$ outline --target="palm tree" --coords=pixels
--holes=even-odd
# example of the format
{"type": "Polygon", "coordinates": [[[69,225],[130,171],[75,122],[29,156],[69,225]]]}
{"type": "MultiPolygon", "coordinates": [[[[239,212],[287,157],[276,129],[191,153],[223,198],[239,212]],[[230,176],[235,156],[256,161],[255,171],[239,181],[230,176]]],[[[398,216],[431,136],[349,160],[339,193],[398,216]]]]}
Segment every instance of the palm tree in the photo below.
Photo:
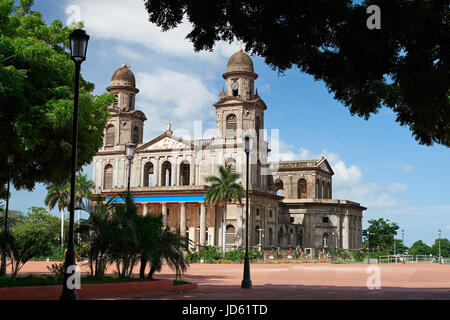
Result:
{"type": "MultiPolygon", "coordinates": [[[[92,195],[91,189],[95,187],[95,185],[93,181],[89,180],[88,181],[87,174],[83,175],[80,171],[76,177],[76,183],[75,181],[76,187],[75,200],[78,210],[78,216],[77,221],[78,227],[80,226],[81,212],[81,207],[83,199],[90,199],[92,195]]],[[[80,241],[80,235],[78,235],[78,244],[80,241]]]]}
{"type": "Polygon", "coordinates": [[[61,183],[52,183],[46,186],[47,191],[47,195],[44,201],[45,205],[51,210],[57,205],[61,214],[61,249],[65,248],[64,247],[64,209],[69,206],[70,190],[70,186],[66,181],[61,183]]]}
{"type": "Polygon", "coordinates": [[[82,221],[76,232],[85,235],[88,239],[88,257],[91,276],[102,278],[106,270],[107,264],[113,262],[111,248],[111,244],[116,238],[114,226],[111,220],[112,220],[115,199],[113,197],[106,202],[104,202],[100,196],[95,196],[92,200],[88,199],[81,204],[80,209],[88,213],[90,218],[82,221]]]}
{"type": "Polygon", "coordinates": [[[205,202],[215,205],[218,201],[223,207],[223,218],[222,233],[223,255],[225,255],[226,249],[226,217],[227,203],[234,202],[242,203],[241,199],[245,194],[244,188],[236,182],[240,175],[240,174],[231,172],[231,165],[225,167],[220,165],[218,169],[220,176],[209,176],[205,178],[205,181],[213,184],[207,188],[205,202]]]}

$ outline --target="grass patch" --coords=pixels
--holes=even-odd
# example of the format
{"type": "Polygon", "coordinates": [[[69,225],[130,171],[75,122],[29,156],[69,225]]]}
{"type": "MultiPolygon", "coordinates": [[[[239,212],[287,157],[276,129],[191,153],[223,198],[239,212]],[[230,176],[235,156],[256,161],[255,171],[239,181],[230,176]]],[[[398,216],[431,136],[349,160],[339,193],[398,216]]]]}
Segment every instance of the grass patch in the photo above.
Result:
{"type": "Polygon", "coordinates": [[[173,280],[173,284],[174,286],[178,285],[189,284],[191,283],[186,281],[180,280],[173,280]]]}
{"type": "MultiPolygon", "coordinates": [[[[49,276],[35,276],[31,275],[29,276],[16,278],[15,280],[10,277],[0,277],[0,287],[30,286],[51,285],[62,285],[62,280],[49,276]]],[[[129,278],[121,278],[105,277],[102,279],[98,279],[93,277],[87,276],[89,277],[81,277],[81,284],[102,283],[111,283],[128,282],[132,282],[151,281],[151,279],[129,278]]]]}

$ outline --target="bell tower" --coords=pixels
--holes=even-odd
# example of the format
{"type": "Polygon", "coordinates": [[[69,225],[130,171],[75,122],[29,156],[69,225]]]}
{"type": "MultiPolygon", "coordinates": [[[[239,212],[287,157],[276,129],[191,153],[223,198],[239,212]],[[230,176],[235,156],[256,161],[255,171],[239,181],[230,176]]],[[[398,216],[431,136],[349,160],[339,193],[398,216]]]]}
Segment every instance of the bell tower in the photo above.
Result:
{"type": "Polygon", "coordinates": [[[127,142],[131,142],[138,144],[143,143],[143,127],[146,117],[142,111],[135,110],[135,96],[140,91],[136,87],[136,82],[135,77],[129,66],[125,64],[118,68],[114,73],[111,79],[110,86],[105,89],[115,95],[115,102],[109,107],[110,117],[105,132],[103,150],[122,150],[127,142]]]}
{"type": "Polygon", "coordinates": [[[264,128],[264,112],[267,108],[265,104],[255,91],[254,81],[259,77],[254,71],[253,63],[249,55],[241,49],[232,55],[228,62],[226,71],[222,76],[226,82],[225,87],[220,94],[220,100],[214,105],[216,108],[216,127],[218,137],[240,137],[243,133],[255,131],[257,136],[259,134],[259,130],[264,128]]]}

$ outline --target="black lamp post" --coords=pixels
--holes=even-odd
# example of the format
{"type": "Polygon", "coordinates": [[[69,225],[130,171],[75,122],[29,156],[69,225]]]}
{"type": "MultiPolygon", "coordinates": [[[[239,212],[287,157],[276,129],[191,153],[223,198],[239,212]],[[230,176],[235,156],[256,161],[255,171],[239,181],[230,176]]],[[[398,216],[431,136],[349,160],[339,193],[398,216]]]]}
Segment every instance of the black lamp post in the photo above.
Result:
{"type": "Polygon", "coordinates": [[[246,155],[246,231],[245,235],[246,243],[246,247],[244,265],[244,270],[243,279],[241,284],[241,288],[252,288],[252,283],[250,279],[250,267],[248,251],[248,226],[249,212],[248,208],[249,199],[248,195],[249,179],[249,163],[250,141],[250,136],[246,135],[244,139],[244,148],[246,155]]]}
{"type": "Polygon", "coordinates": [[[439,228],[438,232],[439,236],[438,244],[439,242],[439,263],[442,264],[441,253],[441,231],[439,228]]]}
{"type": "Polygon", "coordinates": [[[129,195],[130,190],[130,186],[131,168],[131,164],[132,160],[134,157],[136,145],[134,143],[130,142],[128,142],[125,146],[126,156],[129,161],[128,176],[128,181],[127,190],[129,195]]]}
{"type": "Polygon", "coordinates": [[[6,238],[8,230],[8,221],[7,223],[8,217],[9,200],[10,194],[10,183],[12,172],[12,168],[14,157],[14,155],[8,155],[7,160],[8,168],[9,166],[8,177],[7,189],[6,198],[6,204],[4,220],[4,246],[2,252],[2,258],[0,272],[0,276],[6,276],[6,238]]]}
{"type": "Polygon", "coordinates": [[[89,38],[85,31],[80,29],[76,29],[69,35],[70,41],[71,57],[75,64],[75,79],[74,102],[73,120],[72,141],[72,152],[71,175],[70,201],[69,206],[70,213],[68,246],[65,258],[63,286],[63,291],[60,298],[62,300],[74,300],[79,299],[73,282],[69,284],[71,274],[68,273],[68,268],[72,266],[76,266],[74,246],[74,214],[75,192],[76,167],[77,163],[78,130],[78,106],[79,90],[80,68],[81,64],[86,58],[86,54],[89,38]]]}
{"type": "Polygon", "coordinates": [[[337,253],[336,250],[337,252],[337,244],[336,235],[337,237],[335,230],[332,230],[331,232],[333,239],[334,244],[334,248],[332,258],[332,262],[334,265],[335,261],[335,257],[337,253]]]}
{"type": "Polygon", "coordinates": [[[403,230],[401,230],[402,236],[402,246],[403,260],[403,264],[405,264],[405,248],[404,237],[405,231],[403,230]]]}

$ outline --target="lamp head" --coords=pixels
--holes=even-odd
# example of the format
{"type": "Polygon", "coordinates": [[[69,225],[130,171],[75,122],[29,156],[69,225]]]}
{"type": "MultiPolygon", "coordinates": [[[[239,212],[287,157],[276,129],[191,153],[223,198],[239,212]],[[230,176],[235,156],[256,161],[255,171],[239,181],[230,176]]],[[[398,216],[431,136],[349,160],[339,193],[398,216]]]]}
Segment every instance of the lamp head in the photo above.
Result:
{"type": "Polygon", "coordinates": [[[71,58],[77,63],[80,63],[86,60],[86,55],[88,43],[90,37],[86,33],[84,30],[80,29],[76,29],[69,35],[70,41],[71,58]]]}
{"type": "Polygon", "coordinates": [[[132,160],[134,157],[136,145],[134,143],[130,142],[128,142],[125,146],[126,152],[126,156],[128,160],[132,160]]]}
{"type": "Polygon", "coordinates": [[[250,151],[250,135],[246,135],[244,138],[244,149],[246,153],[249,153],[250,151]]]}

